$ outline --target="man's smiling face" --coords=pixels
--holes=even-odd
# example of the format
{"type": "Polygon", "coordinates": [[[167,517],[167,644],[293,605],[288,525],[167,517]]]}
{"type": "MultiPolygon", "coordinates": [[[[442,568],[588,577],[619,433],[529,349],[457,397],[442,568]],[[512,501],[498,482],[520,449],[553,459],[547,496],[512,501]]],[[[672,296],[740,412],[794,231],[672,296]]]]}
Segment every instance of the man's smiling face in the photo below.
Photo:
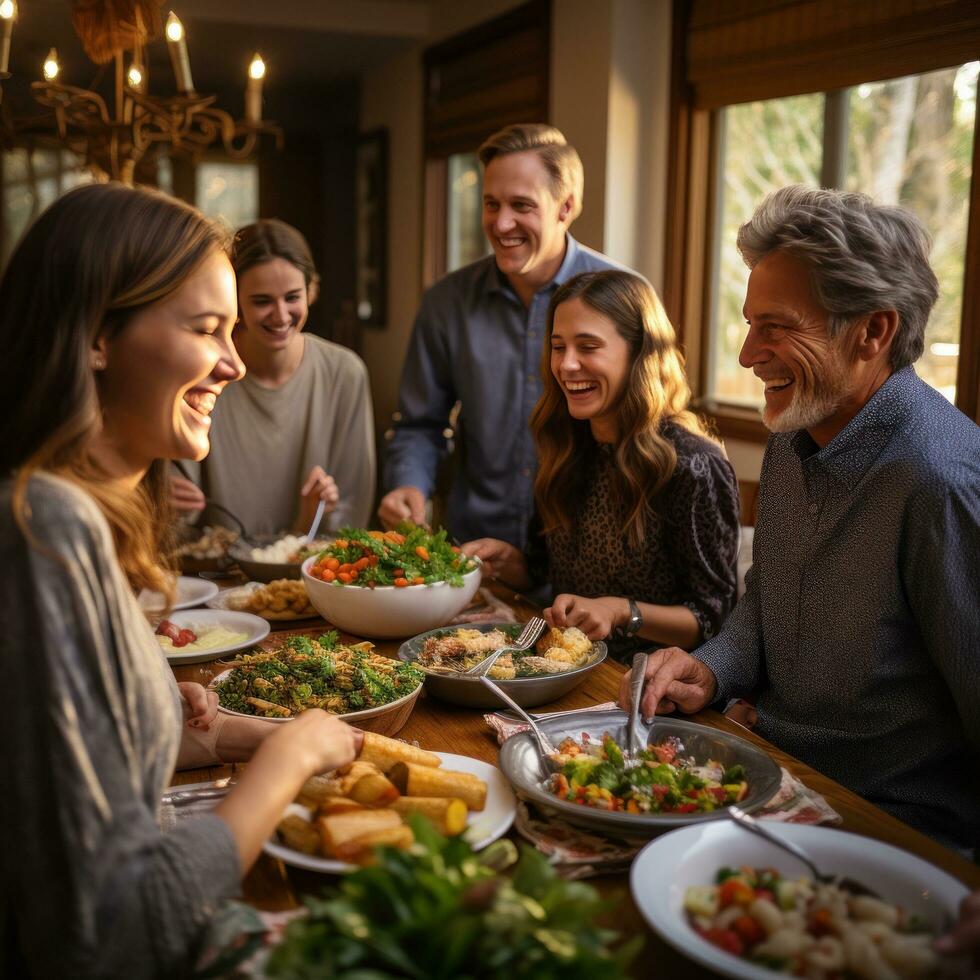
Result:
{"type": "Polygon", "coordinates": [[[758,261],[750,276],[743,313],[750,329],[740,353],[740,365],[751,369],[766,384],[764,422],[771,431],[780,432],[809,429],[830,418],[846,399],[853,385],[852,366],[843,349],[844,333],[835,339],[829,333],[830,316],[814,295],[808,268],[802,261],[778,249],[758,261]]]}
{"type": "Polygon", "coordinates": [[[548,267],[563,255],[571,210],[571,201],[561,202],[555,199],[550,176],[540,157],[533,150],[501,155],[493,158],[486,167],[484,178],[483,209],[483,229],[492,248],[499,268],[507,276],[534,279],[535,274],[548,267]]]}

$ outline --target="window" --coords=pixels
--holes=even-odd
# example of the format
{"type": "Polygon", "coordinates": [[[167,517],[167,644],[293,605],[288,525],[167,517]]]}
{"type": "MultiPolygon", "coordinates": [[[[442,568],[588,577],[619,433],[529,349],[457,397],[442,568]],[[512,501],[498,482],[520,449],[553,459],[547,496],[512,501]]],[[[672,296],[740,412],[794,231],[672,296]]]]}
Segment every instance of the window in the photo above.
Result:
{"type": "Polygon", "coordinates": [[[220,220],[233,230],[256,221],[259,216],[259,173],[257,163],[246,161],[203,161],[196,165],[195,182],[195,200],[198,208],[210,217],[220,220]]]}
{"type": "Polygon", "coordinates": [[[0,266],[5,266],[16,245],[29,225],[43,210],[64,193],[78,185],[91,182],[94,178],[82,166],[75,155],[66,150],[18,147],[0,153],[0,185],[2,189],[2,213],[0,217],[0,266]]]}
{"type": "Polygon", "coordinates": [[[769,192],[790,183],[835,187],[867,193],[880,203],[901,204],[916,213],[933,237],[931,260],[942,289],[926,330],[925,353],[916,364],[917,373],[955,403],[962,313],[977,87],[978,61],[956,67],[854,86],[843,90],[753,102],[719,109],[716,125],[719,181],[710,293],[711,300],[705,393],[711,402],[755,408],[762,400],[762,386],[752,373],[738,366],[738,353],[747,330],[741,312],[749,273],[735,247],[737,229],[769,192]]]}
{"type": "Polygon", "coordinates": [[[489,253],[490,248],[482,229],[482,177],[476,153],[459,153],[449,156],[447,163],[447,200],[446,204],[447,272],[466,266],[489,253]]]}
{"type": "Polygon", "coordinates": [[[424,133],[425,179],[423,253],[423,282],[426,287],[447,273],[475,261],[491,251],[482,232],[482,179],[475,151],[488,136],[514,121],[547,121],[551,9],[550,0],[531,0],[473,28],[426,49],[424,57],[424,133]]]}

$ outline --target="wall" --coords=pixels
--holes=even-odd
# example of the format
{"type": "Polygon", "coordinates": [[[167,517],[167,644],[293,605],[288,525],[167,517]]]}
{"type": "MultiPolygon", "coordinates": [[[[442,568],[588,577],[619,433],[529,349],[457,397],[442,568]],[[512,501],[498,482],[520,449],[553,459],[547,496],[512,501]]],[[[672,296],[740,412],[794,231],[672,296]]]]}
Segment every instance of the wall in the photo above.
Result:
{"type": "Polygon", "coordinates": [[[384,125],[389,131],[388,325],[381,328],[363,328],[361,353],[368,366],[373,394],[376,425],[381,432],[387,427],[397,403],[397,390],[404,353],[421,293],[422,201],[423,193],[422,156],[422,84],[421,46],[399,55],[378,70],[363,77],[361,95],[361,124],[363,131],[384,125]]]}
{"type": "MultiPolygon", "coordinates": [[[[670,0],[552,0],[551,120],[579,150],[586,171],[585,206],[573,229],[577,239],[640,271],[659,289],[663,280],[670,53],[670,0]]],[[[377,426],[383,432],[396,406],[400,369],[421,292],[423,183],[422,136],[422,44],[362,77],[361,129],[387,125],[390,133],[389,224],[389,323],[383,328],[365,328],[362,352],[371,373],[377,426]]],[[[466,29],[519,4],[505,0],[487,3],[440,0],[433,5],[433,31],[426,45],[466,29]]],[[[730,442],[729,453],[740,479],[757,480],[761,451],[751,444],[730,442]]]]}
{"type": "Polygon", "coordinates": [[[386,429],[397,406],[397,391],[403,358],[422,291],[422,256],[424,179],[422,139],[423,117],[422,91],[423,87],[422,52],[426,46],[461,32],[519,5],[519,0],[439,1],[432,4],[432,31],[426,41],[386,62],[380,69],[362,75],[361,102],[361,130],[382,126],[389,129],[388,324],[381,328],[363,328],[361,353],[370,370],[376,425],[380,433],[386,429]]]}

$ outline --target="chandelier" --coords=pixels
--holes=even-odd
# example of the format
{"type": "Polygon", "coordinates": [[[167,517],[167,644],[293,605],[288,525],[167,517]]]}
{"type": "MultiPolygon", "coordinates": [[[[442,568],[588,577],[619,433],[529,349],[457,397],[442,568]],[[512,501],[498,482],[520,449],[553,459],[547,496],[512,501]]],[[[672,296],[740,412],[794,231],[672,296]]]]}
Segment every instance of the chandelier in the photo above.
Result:
{"type": "MultiPolygon", "coordinates": [[[[74,152],[97,177],[132,184],[139,161],[166,152],[196,157],[207,147],[220,144],[231,158],[251,156],[263,135],[273,136],[278,149],[282,147],[282,133],[278,126],[262,120],[262,86],[266,67],[258,52],[253,57],[248,70],[244,119],[235,120],[229,113],[215,106],[216,96],[196,93],[193,82],[186,33],[177,15],[170,10],[164,29],[177,92],[169,96],[153,96],[148,93],[149,74],[144,47],[161,33],[161,0],[72,0],[72,21],[88,57],[96,64],[114,67],[114,93],[110,101],[93,89],[66,84],[56,50],[52,48],[42,66],[42,79],[31,83],[32,97],[49,111],[35,116],[14,116],[2,105],[2,142],[9,147],[20,139],[37,137],[46,142],[54,141],[74,152]]],[[[0,101],[3,80],[10,77],[8,70],[13,25],[17,14],[17,0],[0,0],[0,101]]]]}

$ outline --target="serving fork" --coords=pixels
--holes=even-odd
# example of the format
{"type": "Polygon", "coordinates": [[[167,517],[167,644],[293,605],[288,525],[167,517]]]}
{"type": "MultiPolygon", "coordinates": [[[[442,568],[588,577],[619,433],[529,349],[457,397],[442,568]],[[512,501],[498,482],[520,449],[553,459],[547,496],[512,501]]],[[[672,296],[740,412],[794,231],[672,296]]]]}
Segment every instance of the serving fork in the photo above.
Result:
{"type": "Polygon", "coordinates": [[[485,675],[501,655],[507,652],[520,652],[532,648],[548,625],[542,617],[533,617],[525,623],[523,628],[513,643],[502,647],[494,651],[479,663],[464,672],[466,675],[479,677],[485,675]]]}

